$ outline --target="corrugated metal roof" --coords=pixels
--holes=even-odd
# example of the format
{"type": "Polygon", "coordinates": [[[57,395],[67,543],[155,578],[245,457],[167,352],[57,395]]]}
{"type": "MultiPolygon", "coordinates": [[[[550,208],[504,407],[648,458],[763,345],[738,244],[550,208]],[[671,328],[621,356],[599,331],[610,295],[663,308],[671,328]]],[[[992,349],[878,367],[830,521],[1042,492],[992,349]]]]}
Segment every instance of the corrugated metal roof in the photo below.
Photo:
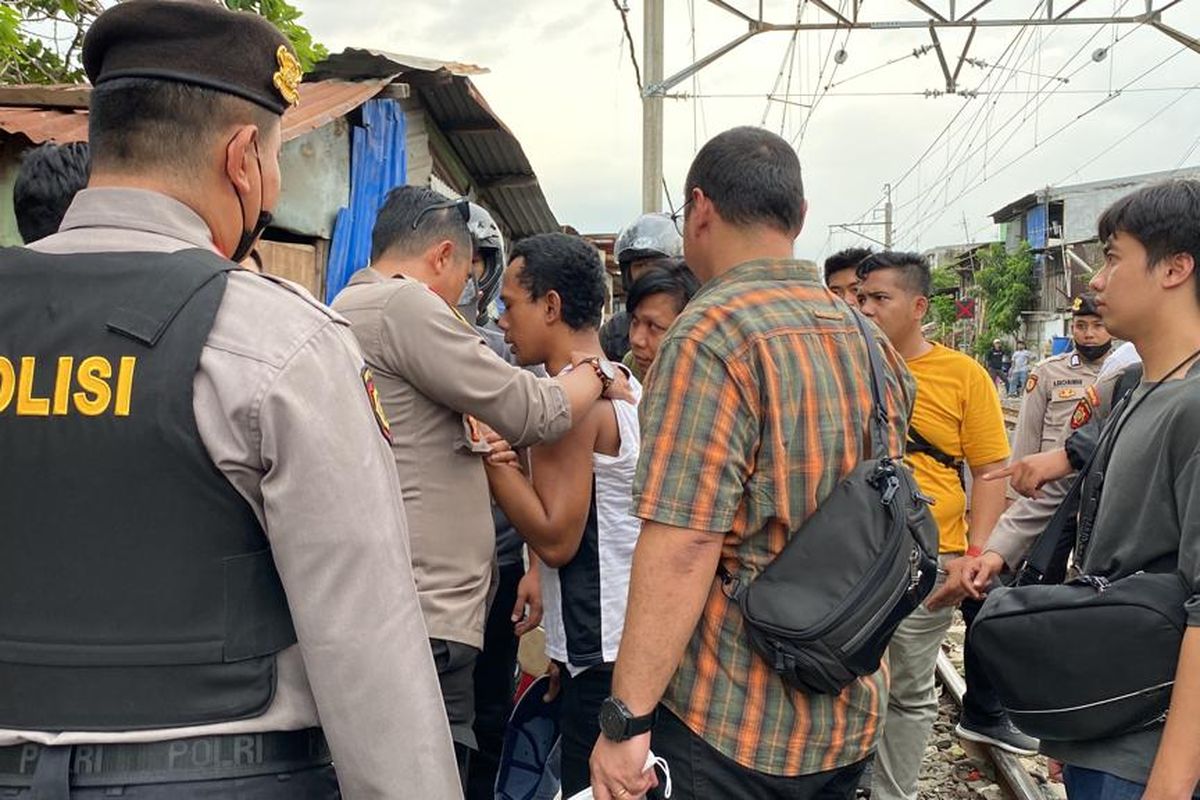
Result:
{"type": "MultiPolygon", "coordinates": [[[[476,183],[468,190],[495,214],[515,239],[560,228],[521,144],[495,113],[467,76],[488,72],[477,66],[372,50],[348,49],[323,61],[301,87],[301,103],[284,116],[283,138],[286,142],[321,127],[367,101],[396,79],[409,83],[476,183]]],[[[82,109],[5,105],[0,91],[0,130],[29,139],[32,143],[85,141],[87,137],[87,113],[82,109]]],[[[42,87],[53,93],[80,93],[77,87],[42,87]]]]}
{"type": "MultiPolygon", "coordinates": [[[[386,79],[353,82],[334,80],[307,83],[300,86],[301,100],[299,105],[288,110],[283,119],[283,140],[289,141],[325,125],[359,106],[376,95],[390,82],[386,79]]],[[[0,129],[12,134],[24,136],[36,145],[46,142],[67,143],[87,140],[87,111],[83,109],[55,108],[42,108],[0,105],[0,129]]]]}
{"type": "Polygon", "coordinates": [[[476,65],[389,52],[375,49],[348,48],[339,53],[331,55],[317,65],[312,74],[313,80],[321,80],[331,77],[386,77],[409,71],[438,72],[443,70],[453,75],[463,77],[489,73],[488,69],[476,65]]]}
{"type": "Polygon", "coordinates": [[[62,144],[87,140],[87,112],[83,110],[51,109],[23,107],[0,107],[0,129],[14,135],[22,135],[35,144],[39,144],[50,141],[62,144]]]}
{"type": "Polygon", "coordinates": [[[440,80],[420,81],[407,73],[403,79],[410,83],[476,183],[473,189],[479,201],[502,217],[514,238],[559,230],[559,224],[548,203],[531,164],[517,139],[492,110],[472,82],[468,78],[456,77],[447,81],[440,80]]]}
{"type": "Polygon", "coordinates": [[[1195,179],[1200,177],[1200,169],[1193,167],[1099,180],[1086,183],[1052,186],[1026,196],[1005,206],[991,215],[995,222],[1000,223],[1011,219],[1016,215],[1039,203],[1062,200],[1071,196],[1083,194],[1109,189],[1127,189],[1131,191],[1148,184],[1177,179],[1195,179]]]}
{"type": "Polygon", "coordinates": [[[313,74],[318,77],[357,80],[368,78],[378,79],[386,75],[409,84],[476,183],[470,189],[478,200],[496,214],[514,239],[559,230],[559,224],[548,203],[531,164],[517,139],[491,108],[467,75],[482,72],[478,67],[377,51],[351,49],[327,58],[313,74]]]}

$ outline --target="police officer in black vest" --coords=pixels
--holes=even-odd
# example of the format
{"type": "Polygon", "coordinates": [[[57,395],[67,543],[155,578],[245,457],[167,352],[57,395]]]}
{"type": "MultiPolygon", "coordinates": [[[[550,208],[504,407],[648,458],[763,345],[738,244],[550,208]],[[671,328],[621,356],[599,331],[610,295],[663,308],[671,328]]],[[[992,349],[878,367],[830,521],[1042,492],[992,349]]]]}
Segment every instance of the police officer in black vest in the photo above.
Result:
{"type": "Polygon", "coordinates": [[[82,61],[93,84],[89,123],[93,163],[90,185],[76,197],[58,232],[28,249],[0,250],[0,796],[46,800],[77,798],[357,798],[460,798],[452,745],[412,578],[402,501],[370,374],[344,321],[296,288],[236,268],[265,227],[280,190],[281,114],[299,99],[300,68],[286,39],[264,19],[198,0],[129,0],[102,14],[85,38],[82,61]]]}

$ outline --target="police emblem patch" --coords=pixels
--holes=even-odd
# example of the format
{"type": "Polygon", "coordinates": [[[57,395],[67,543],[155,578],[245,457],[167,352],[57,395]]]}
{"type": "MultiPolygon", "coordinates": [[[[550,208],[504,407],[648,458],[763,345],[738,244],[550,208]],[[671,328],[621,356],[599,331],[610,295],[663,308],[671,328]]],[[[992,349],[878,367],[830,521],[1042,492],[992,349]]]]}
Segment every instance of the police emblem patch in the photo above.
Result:
{"type": "Polygon", "coordinates": [[[299,88],[303,75],[300,63],[285,45],[279,45],[276,55],[279,68],[273,77],[273,83],[289,106],[296,106],[300,101],[299,88]]]}
{"type": "Polygon", "coordinates": [[[1038,376],[1035,374],[1031,374],[1028,378],[1025,387],[1025,392],[1028,394],[1034,391],[1038,383],[1038,376]]]}
{"type": "Polygon", "coordinates": [[[369,399],[374,416],[385,439],[389,445],[393,443],[389,421],[382,405],[374,379],[373,374],[369,368],[364,366],[362,370],[361,375],[367,395],[369,399]]]}
{"type": "Polygon", "coordinates": [[[1089,422],[1092,416],[1092,407],[1086,398],[1077,404],[1070,421],[1071,430],[1078,430],[1089,422]]]}

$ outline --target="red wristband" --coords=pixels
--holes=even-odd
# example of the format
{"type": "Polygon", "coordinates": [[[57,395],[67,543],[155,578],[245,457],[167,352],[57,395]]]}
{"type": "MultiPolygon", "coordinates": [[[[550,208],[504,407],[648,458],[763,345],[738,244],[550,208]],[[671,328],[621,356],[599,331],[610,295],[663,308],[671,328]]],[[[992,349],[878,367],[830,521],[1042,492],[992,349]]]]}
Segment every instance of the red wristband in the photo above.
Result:
{"type": "Polygon", "coordinates": [[[966,555],[969,557],[977,558],[983,554],[983,550],[977,546],[972,545],[967,548],[966,555]]]}

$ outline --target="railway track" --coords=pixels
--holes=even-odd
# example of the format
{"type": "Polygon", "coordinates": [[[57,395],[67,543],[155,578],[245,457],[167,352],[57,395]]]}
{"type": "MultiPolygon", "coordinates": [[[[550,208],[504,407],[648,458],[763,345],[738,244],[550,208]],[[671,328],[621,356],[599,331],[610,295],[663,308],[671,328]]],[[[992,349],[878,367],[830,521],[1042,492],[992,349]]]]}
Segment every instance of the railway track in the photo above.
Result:
{"type": "MultiPolygon", "coordinates": [[[[1044,796],[1038,783],[1025,768],[1017,757],[999,748],[985,745],[981,747],[994,766],[997,775],[1004,787],[1015,800],[1044,800],[1044,796]]],[[[966,683],[945,652],[939,652],[937,667],[937,677],[957,705],[961,710],[963,696],[966,690],[966,683]]]]}

